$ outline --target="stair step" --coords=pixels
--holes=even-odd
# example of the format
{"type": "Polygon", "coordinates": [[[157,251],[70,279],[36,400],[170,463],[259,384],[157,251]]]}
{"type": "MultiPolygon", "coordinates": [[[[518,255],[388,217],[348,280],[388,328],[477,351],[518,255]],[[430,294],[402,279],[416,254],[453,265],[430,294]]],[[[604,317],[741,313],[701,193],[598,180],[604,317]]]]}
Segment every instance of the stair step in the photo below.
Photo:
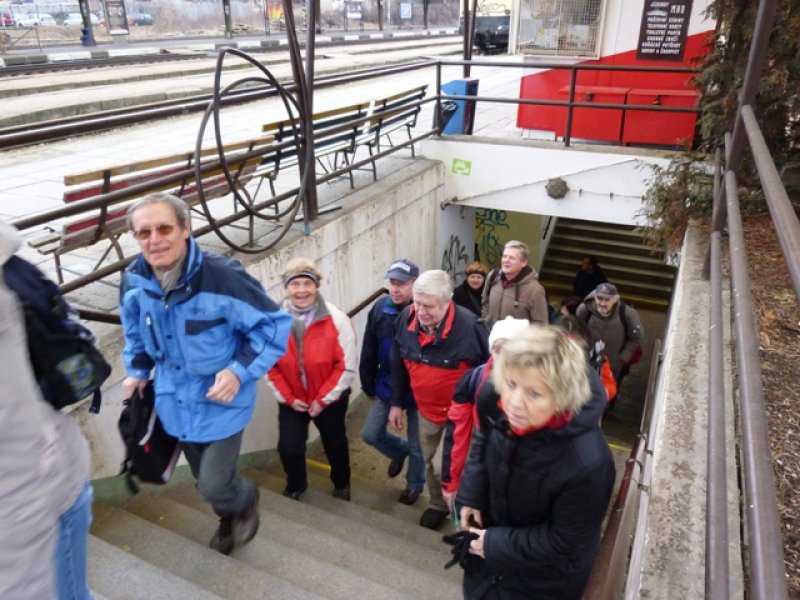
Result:
{"type": "Polygon", "coordinates": [[[588,254],[594,254],[597,258],[600,264],[604,269],[606,264],[629,265],[651,265],[657,268],[663,266],[667,266],[663,258],[647,254],[633,255],[627,252],[619,252],[611,250],[607,250],[602,252],[588,252],[584,249],[561,243],[554,237],[548,247],[547,256],[557,256],[563,259],[570,259],[575,266],[575,270],[579,269],[580,261],[588,254]]]}
{"type": "MultiPolygon", "coordinates": [[[[200,525],[193,531],[202,539],[195,539],[196,544],[165,526],[170,524],[159,516],[158,520],[146,519],[129,511],[96,501],[94,508],[93,534],[174,575],[224,597],[234,598],[295,599],[299,596],[322,598],[271,574],[261,571],[231,557],[224,556],[208,548],[207,544],[216,526],[216,521],[200,525]]],[[[136,503],[156,506],[160,496],[142,494],[135,498],[136,503]]]]}
{"type": "MultiPolygon", "coordinates": [[[[316,594],[329,599],[347,600],[363,593],[368,597],[401,598],[396,591],[380,583],[354,574],[346,569],[324,560],[319,560],[291,546],[269,539],[259,533],[256,537],[243,547],[235,549],[232,557],[245,564],[280,578],[304,590],[302,597],[316,594]]],[[[161,496],[153,502],[149,499],[129,501],[129,508],[142,518],[160,525],[201,545],[205,545],[217,523],[216,516],[167,496],[161,496]]],[[[270,515],[262,512],[261,528],[283,526],[270,515]]],[[[186,484],[187,493],[197,493],[192,486],[186,484]]],[[[196,501],[205,504],[197,495],[196,501]]]]}
{"type": "MultiPolygon", "coordinates": [[[[397,499],[404,484],[393,482],[387,478],[383,480],[367,478],[359,478],[355,473],[352,477],[353,491],[351,503],[366,507],[372,510],[389,515],[409,523],[418,524],[420,516],[427,506],[427,493],[423,492],[415,505],[409,506],[398,503],[397,499]]],[[[328,471],[320,467],[320,463],[311,460],[307,465],[307,471],[310,487],[320,490],[327,490],[332,489],[328,471]]],[[[263,471],[276,476],[285,482],[283,471],[279,461],[275,462],[264,467],[263,471]]],[[[440,533],[448,533],[454,530],[452,523],[448,522],[439,529],[440,533]]],[[[282,487],[274,491],[283,491],[282,487]]]]}
{"type": "MultiPolygon", "coordinates": [[[[372,507],[376,504],[372,501],[360,502],[364,497],[373,495],[356,486],[351,489],[352,502],[343,502],[326,492],[321,491],[310,475],[310,485],[301,498],[303,502],[340,517],[357,521],[376,530],[434,550],[439,554],[444,547],[442,540],[442,533],[424,528],[417,524],[422,510],[416,510],[396,502],[396,494],[392,495],[390,507],[399,509],[392,516],[372,507]]],[[[246,469],[242,473],[257,482],[260,486],[280,494],[285,487],[285,480],[281,477],[256,469],[246,469]]],[[[417,500],[421,505],[423,500],[417,500]]]]}
{"type": "MultiPolygon", "coordinates": [[[[639,278],[621,277],[612,277],[607,275],[609,280],[617,287],[620,292],[624,291],[628,293],[638,293],[646,295],[650,294],[660,297],[670,297],[673,288],[672,281],[662,281],[658,283],[651,280],[643,280],[639,278]]],[[[558,282],[566,285],[572,290],[573,279],[568,272],[561,270],[553,269],[543,270],[539,278],[540,283],[549,291],[546,282],[558,282]]]]}
{"type": "MultiPolygon", "coordinates": [[[[296,549],[320,560],[329,562],[370,580],[383,584],[387,581],[386,573],[392,573],[391,586],[401,592],[427,598],[459,598],[461,593],[460,574],[442,569],[449,557],[446,547],[443,543],[440,553],[377,532],[356,522],[334,517],[315,507],[282,496],[262,488],[262,524],[257,536],[296,549]]],[[[177,486],[168,491],[166,500],[178,499],[184,505],[211,515],[211,508],[188,486],[177,486]]]]}
{"type": "MultiPolygon", "coordinates": [[[[164,570],[118,547],[91,534],[89,538],[88,578],[91,589],[100,595],[117,600],[140,600],[144,598],[157,598],[161,600],[220,600],[231,596],[226,595],[218,596],[190,582],[164,570]]],[[[141,535],[141,532],[130,531],[128,535],[141,535]]]]}
{"type": "MultiPolygon", "coordinates": [[[[647,268],[627,267],[619,267],[613,264],[601,263],[601,267],[607,278],[611,281],[634,277],[638,280],[651,280],[655,282],[663,282],[671,286],[674,282],[676,269],[666,264],[662,270],[648,265],[647,268]]],[[[560,279],[574,280],[577,273],[577,268],[573,262],[557,256],[547,256],[544,261],[541,270],[541,278],[546,274],[557,272],[560,279]]]]}
{"type": "MultiPolygon", "coordinates": [[[[671,298],[660,298],[648,295],[646,296],[626,293],[622,287],[619,289],[622,300],[638,309],[648,309],[662,312],[668,309],[671,298]]],[[[542,284],[547,291],[552,303],[556,303],[558,299],[571,295],[573,292],[572,283],[567,283],[555,281],[543,281],[542,284]]]]}
{"type": "Polygon", "coordinates": [[[584,256],[601,254],[607,250],[613,251],[620,250],[635,256],[639,256],[656,257],[663,261],[664,252],[653,252],[639,240],[624,241],[620,240],[599,238],[588,232],[584,235],[564,234],[557,231],[554,236],[553,241],[557,239],[559,245],[568,245],[577,249],[584,253],[584,256]]]}
{"type": "Polygon", "coordinates": [[[578,235],[589,236],[596,239],[628,241],[643,244],[644,237],[641,232],[637,231],[635,227],[583,221],[566,222],[560,218],[554,230],[554,235],[578,235]]]}

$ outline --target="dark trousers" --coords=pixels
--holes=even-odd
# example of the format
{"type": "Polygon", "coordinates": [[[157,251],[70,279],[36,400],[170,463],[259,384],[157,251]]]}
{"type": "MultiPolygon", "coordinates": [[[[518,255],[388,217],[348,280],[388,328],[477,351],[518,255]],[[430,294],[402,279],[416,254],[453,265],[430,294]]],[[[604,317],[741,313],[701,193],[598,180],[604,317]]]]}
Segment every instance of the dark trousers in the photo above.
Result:
{"type": "Polygon", "coordinates": [[[340,489],[349,485],[350,481],[349,448],[346,433],[345,419],[351,390],[347,389],[340,398],[332,403],[313,419],[307,412],[299,412],[283,404],[279,405],[279,434],[278,449],[282,464],[287,477],[287,488],[291,491],[304,490],[307,486],[307,479],[305,457],[310,422],[313,421],[319,432],[325,453],[331,468],[330,478],[336,488],[340,489]]]}
{"type": "Polygon", "coordinates": [[[255,499],[255,484],[239,474],[236,468],[240,450],[243,431],[224,439],[208,443],[181,442],[180,444],[192,472],[197,481],[196,486],[203,498],[210,503],[218,516],[229,518],[250,508],[255,499]]]}

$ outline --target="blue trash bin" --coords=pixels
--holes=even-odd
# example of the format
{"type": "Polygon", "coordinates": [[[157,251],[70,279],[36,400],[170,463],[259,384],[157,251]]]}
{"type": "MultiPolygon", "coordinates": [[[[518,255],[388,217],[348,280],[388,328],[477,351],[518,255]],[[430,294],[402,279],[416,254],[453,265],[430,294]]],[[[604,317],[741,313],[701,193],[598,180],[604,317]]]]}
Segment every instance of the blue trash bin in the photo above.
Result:
{"type": "Polygon", "coordinates": [[[83,46],[95,46],[96,44],[93,36],[92,27],[81,27],[81,42],[83,46]]]}

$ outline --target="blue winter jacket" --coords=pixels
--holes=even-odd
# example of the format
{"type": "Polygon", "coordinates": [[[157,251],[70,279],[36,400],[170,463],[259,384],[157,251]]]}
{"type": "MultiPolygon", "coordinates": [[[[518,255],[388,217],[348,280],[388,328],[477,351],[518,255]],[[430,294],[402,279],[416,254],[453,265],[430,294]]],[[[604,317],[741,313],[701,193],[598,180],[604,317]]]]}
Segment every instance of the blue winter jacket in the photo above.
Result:
{"type": "Polygon", "coordinates": [[[253,414],[257,382],[285,352],[292,319],[267,297],[261,284],[246,272],[238,261],[202,251],[193,239],[189,237],[185,263],[178,284],[166,295],[142,255],[125,272],[121,289],[121,315],[125,338],[124,359],[129,376],[147,380],[155,366],[156,409],[167,431],[182,441],[209,442],[226,438],[244,429],[253,414]],[[206,393],[214,384],[216,373],[226,368],[234,372],[242,385],[231,403],[226,404],[206,399],[206,393]]]}
{"type": "MultiPolygon", "coordinates": [[[[391,380],[390,376],[391,352],[394,343],[395,323],[402,309],[392,302],[391,298],[387,295],[380,298],[373,306],[369,313],[363,339],[359,368],[359,375],[364,393],[371,397],[377,397],[384,402],[389,402],[391,397],[391,380]]],[[[409,392],[403,407],[415,406],[413,395],[409,392]]]]}

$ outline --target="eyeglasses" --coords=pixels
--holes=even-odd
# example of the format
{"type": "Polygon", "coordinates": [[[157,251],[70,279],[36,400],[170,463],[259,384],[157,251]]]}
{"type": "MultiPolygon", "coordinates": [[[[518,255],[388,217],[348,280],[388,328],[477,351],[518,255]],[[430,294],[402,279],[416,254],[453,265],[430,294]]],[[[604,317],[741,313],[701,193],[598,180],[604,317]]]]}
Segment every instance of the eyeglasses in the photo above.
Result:
{"type": "Polygon", "coordinates": [[[132,230],[132,234],[135,239],[142,241],[149,239],[154,231],[158,233],[161,236],[168,236],[173,232],[176,226],[172,224],[162,224],[152,228],[144,228],[136,230],[132,230]]]}

